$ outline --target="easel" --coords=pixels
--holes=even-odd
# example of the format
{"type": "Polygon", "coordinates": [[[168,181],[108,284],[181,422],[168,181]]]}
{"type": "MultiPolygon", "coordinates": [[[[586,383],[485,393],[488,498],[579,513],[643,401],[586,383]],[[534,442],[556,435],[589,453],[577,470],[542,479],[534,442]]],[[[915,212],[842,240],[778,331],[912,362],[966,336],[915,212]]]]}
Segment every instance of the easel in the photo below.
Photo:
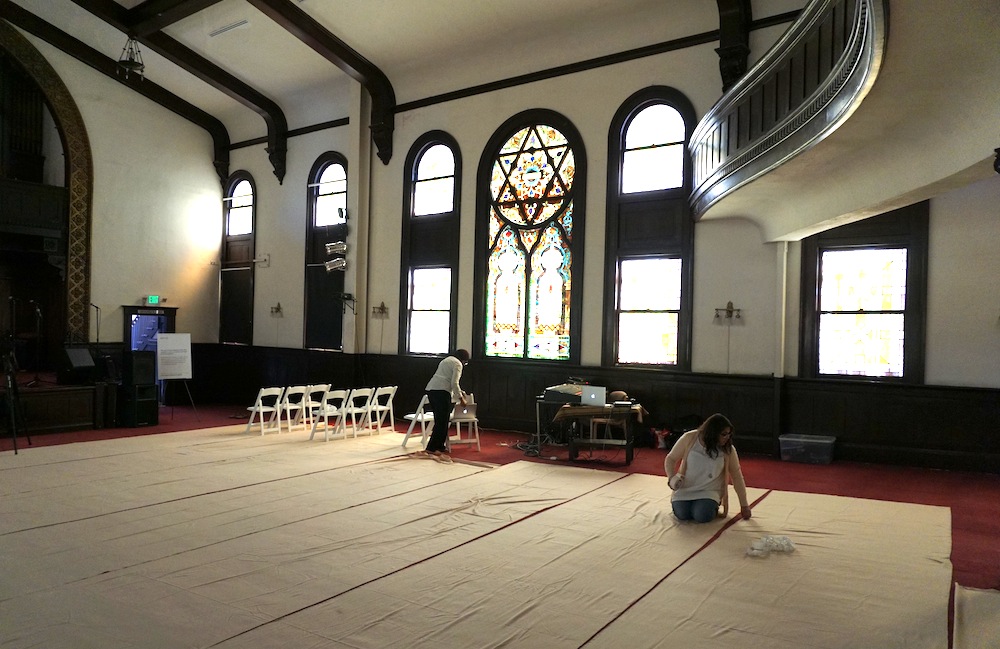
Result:
{"type": "MultiPolygon", "coordinates": [[[[165,385],[172,381],[179,381],[183,384],[197,421],[200,421],[200,417],[198,413],[186,379],[165,379],[164,382],[165,385]]],[[[173,420],[174,410],[174,405],[171,403],[171,421],[173,420]]]]}
{"type": "MultiPolygon", "coordinates": [[[[9,415],[9,426],[13,442],[14,453],[18,455],[17,434],[19,429],[24,429],[24,422],[16,379],[17,369],[16,359],[14,355],[12,337],[9,350],[4,349],[3,358],[7,407],[9,415]]],[[[25,435],[29,445],[32,445],[30,436],[25,435]]]]}

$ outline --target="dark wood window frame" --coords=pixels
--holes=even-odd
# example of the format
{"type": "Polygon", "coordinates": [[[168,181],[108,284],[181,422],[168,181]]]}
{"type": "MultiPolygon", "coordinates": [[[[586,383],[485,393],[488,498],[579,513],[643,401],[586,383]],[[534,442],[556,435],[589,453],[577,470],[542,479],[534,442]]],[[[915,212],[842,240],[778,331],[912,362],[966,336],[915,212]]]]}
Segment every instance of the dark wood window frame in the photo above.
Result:
{"type": "Polygon", "coordinates": [[[324,172],[334,164],[341,164],[346,174],[348,165],[346,157],[337,152],[329,151],[320,155],[313,164],[307,178],[307,212],[305,237],[303,347],[308,348],[342,351],[343,347],[343,317],[347,302],[344,295],[345,273],[341,271],[327,272],[323,263],[332,257],[325,252],[325,244],[337,241],[347,241],[349,230],[348,223],[320,226],[316,226],[316,211],[319,194],[318,184],[324,172]]]}
{"type": "Polygon", "coordinates": [[[221,343],[253,345],[253,320],[255,264],[256,209],[258,201],[257,187],[251,174],[243,169],[230,175],[225,185],[223,219],[223,238],[220,280],[220,324],[219,335],[221,343]],[[253,193],[251,230],[249,234],[229,235],[228,229],[231,203],[236,186],[243,181],[249,182],[253,193]]]}
{"type": "Polygon", "coordinates": [[[686,145],[697,122],[693,106],[684,94],[673,88],[662,86],[651,86],[636,92],[623,103],[614,116],[609,129],[606,225],[605,236],[604,323],[602,362],[604,366],[639,367],[688,372],[691,368],[694,227],[688,200],[691,192],[692,172],[691,160],[686,145]],[[677,365],[618,364],[617,359],[617,317],[618,271],[620,260],[663,256],[680,258],[682,262],[681,301],[678,323],[677,365]],[[644,109],[655,104],[665,104],[677,109],[685,123],[684,183],[678,188],[625,194],[621,192],[622,174],[627,128],[635,116],[644,109]]]}
{"type": "Polygon", "coordinates": [[[428,268],[451,268],[451,285],[449,350],[456,348],[457,332],[458,286],[460,231],[460,205],[462,170],[462,156],[457,140],[445,131],[433,130],[418,137],[408,151],[404,166],[403,207],[401,225],[399,326],[399,353],[404,355],[423,356],[427,354],[411,354],[408,350],[410,315],[410,275],[413,269],[428,268]],[[439,144],[447,146],[454,156],[455,168],[452,211],[420,216],[414,216],[414,195],[418,166],[423,155],[432,147],[439,144]]]}
{"type": "Polygon", "coordinates": [[[838,380],[857,380],[919,384],[924,383],[927,279],[929,223],[929,202],[925,201],[910,206],[826,231],[803,240],[802,247],[799,377],[838,380]],[[886,377],[828,374],[819,374],[819,339],[820,261],[823,252],[841,249],[884,248],[901,248],[907,249],[907,275],[906,302],[904,312],[904,364],[902,377],[886,377]]]}

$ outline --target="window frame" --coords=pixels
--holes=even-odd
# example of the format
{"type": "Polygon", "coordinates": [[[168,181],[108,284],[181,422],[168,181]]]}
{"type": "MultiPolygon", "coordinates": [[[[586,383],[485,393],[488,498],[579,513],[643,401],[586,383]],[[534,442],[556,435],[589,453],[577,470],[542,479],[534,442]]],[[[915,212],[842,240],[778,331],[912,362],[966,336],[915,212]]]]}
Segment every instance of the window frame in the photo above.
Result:
{"type": "Polygon", "coordinates": [[[832,229],[804,239],[802,245],[799,370],[799,377],[841,381],[862,381],[892,383],[920,384],[924,383],[928,245],[929,227],[929,201],[924,201],[913,205],[832,229]],[[903,377],[865,375],[825,374],[819,373],[820,275],[820,265],[823,252],[850,249],[881,249],[902,248],[907,250],[906,303],[904,309],[903,377]]]}
{"type": "Polygon", "coordinates": [[[583,289],[586,218],[587,156],[583,139],[575,125],[560,113],[547,109],[528,109],[513,116],[496,129],[484,147],[479,162],[476,181],[477,194],[475,240],[475,265],[474,280],[477,298],[473,304],[473,355],[488,357],[491,362],[510,363],[546,363],[579,365],[581,356],[583,312],[583,289]],[[486,283],[489,272],[488,261],[490,252],[487,246],[487,236],[492,205],[491,182],[493,165],[500,148],[521,129],[537,125],[548,125],[558,130],[566,139],[574,154],[575,170],[573,184],[573,233],[569,248],[572,256],[569,328],[569,353],[567,359],[545,359],[531,358],[526,353],[520,357],[486,356],[486,283]]]}
{"type": "MultiPolygon", "coordinates": [[[[343,351],[343,324],[344,314],[343,301],[335,299],[335,295],[343,295],[345,288],[345,272],[336,271],[331,273],[325,271],[324,262],[331,257],[325,253],[325,244],[337,241],[347,241],[349,232],[348,221],[326,225],[315,226],[321,178],[328,168],[335,164],[341,165],[348,179],[349,166],[345,156],[335,151],[328,151],[317,157],[307,176],[306,193],[306,209],[303,298],[303,313],[302,334],[303,348],[343,351]],[[309,295],[314,292],[330,293],[330,299],[320,299],[318,304],[312,303],[309,295]],[[317,275],[323,279],[316,280],[317,275]]],[[[345,191],[345,203],[350,191],[349,183],[345,191]]]]}
{"type": "Polygon", "coordinates": [[[607,367],[642,368],[666,371],[689,372],[691,368],[692,338],[694,225],[689,203],[692,181],[692,161],[687,146],[697,121],[693,105],[680,90],[665,86],[651,86],[634,93],[622,103],[609,126],[605,256],[602,365],[607,367]],[[618,322],[619,268],[621,260],[639,257],[669,257],[682,259],[681,298],[678,322],[677,364],[622,363],[618,361],[618,322]],[[624,193],[622,187],[627,128],[640,112],[654,104],[665,104],[677,110],[685,123],[683,179],[680,187],[624,193]]]}
{"type": "Polygon", "coordinates": [[[445,131],[435,130],[422,134],[410,147],[403,168],[403,201],[401,223],[399,323],[398,349],[400,354],[420,357],[441,355],[409,351],[411,309],[410,305],[411,273],[414,269],[429,268],[449,268],[451,272],[449,331],[449,347],[443,354],[456,348],[457,330],[458,291],[462,170],[462,156],[457,140],[445,131]],[[423,154],[436,145],[449,147],[454,159],[452,211],[418,216],[414,213],[414,199],[419,167],[423,154]]]}
{"type": "Polygon", "coordinates": [[[230,175],[224,186],[223,197],[223,224],[219,287],[219,341],[223,344],[236,344],[253,345],[255,276],[255,262],[256,215],[258,200],[258,194],[256,184],[251,174],[244,170],[238,170],[230,175]],[[233,193],[238,185],[245,181],[249,183],[253,199],[251,205],[251,232],[237,235],[229,235],[229,218],[232,205],[233,193]],[[246,321],[240,324],[230,324],[237,315],[226,311],[228,295],[235,287],[226,288],[225,275],[240,271],[249,272],[249,284],[246,288],[248,302],[241,305],[245,310],[246,321]],[[242,335],[234,336],[234,340],[226,340],[229,334],[242,329],[242,335]]]}

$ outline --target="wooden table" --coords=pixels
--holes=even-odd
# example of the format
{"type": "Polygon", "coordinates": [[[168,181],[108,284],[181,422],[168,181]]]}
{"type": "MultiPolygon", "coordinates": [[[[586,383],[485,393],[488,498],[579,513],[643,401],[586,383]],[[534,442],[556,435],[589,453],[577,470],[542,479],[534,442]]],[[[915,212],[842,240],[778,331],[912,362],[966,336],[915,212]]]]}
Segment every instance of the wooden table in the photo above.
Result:
{"type": "MultiPolygon", "coordinates": [[[[625,450],[625,465],[630,464],[633,458],[634,440],[633,421],[640,423],[648,413],[639,403],[625,402],[619,402],[602,406],[595,406],[568,404],[560,407],[552,421],[559,421],[565,419],[584,419],[589,421],[595,417],[605,417],[609,418],[622,417],[625,422],[623,438],[595,438],[591,433],[584,437],[570,435],[569,443],[569,459],[575,459],[578,455],[578,446],[623,446],[625,450]]],[[[592,427],[588,425],[586,430],[590,431],[592,427]]]]}

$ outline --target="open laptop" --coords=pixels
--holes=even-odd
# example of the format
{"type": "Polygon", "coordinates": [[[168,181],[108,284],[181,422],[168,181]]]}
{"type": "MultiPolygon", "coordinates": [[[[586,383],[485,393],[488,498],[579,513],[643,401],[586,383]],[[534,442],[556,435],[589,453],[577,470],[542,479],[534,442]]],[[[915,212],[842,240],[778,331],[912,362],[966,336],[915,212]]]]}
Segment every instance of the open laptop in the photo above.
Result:
{"type": "Polygon", "coordinates": [[[463,406],[460,402],[455,404],[455,407],[451,419],[453,421],[472,421],[477,419],[476,412],[477,405],[474,403],[468,403],[463,406]]]}
{"type": "Polygon", "coordinates": [[[606,404],[606,387],[602,387],[583,385],[581,395],[581,405],[604,407],[606,404]]]}

